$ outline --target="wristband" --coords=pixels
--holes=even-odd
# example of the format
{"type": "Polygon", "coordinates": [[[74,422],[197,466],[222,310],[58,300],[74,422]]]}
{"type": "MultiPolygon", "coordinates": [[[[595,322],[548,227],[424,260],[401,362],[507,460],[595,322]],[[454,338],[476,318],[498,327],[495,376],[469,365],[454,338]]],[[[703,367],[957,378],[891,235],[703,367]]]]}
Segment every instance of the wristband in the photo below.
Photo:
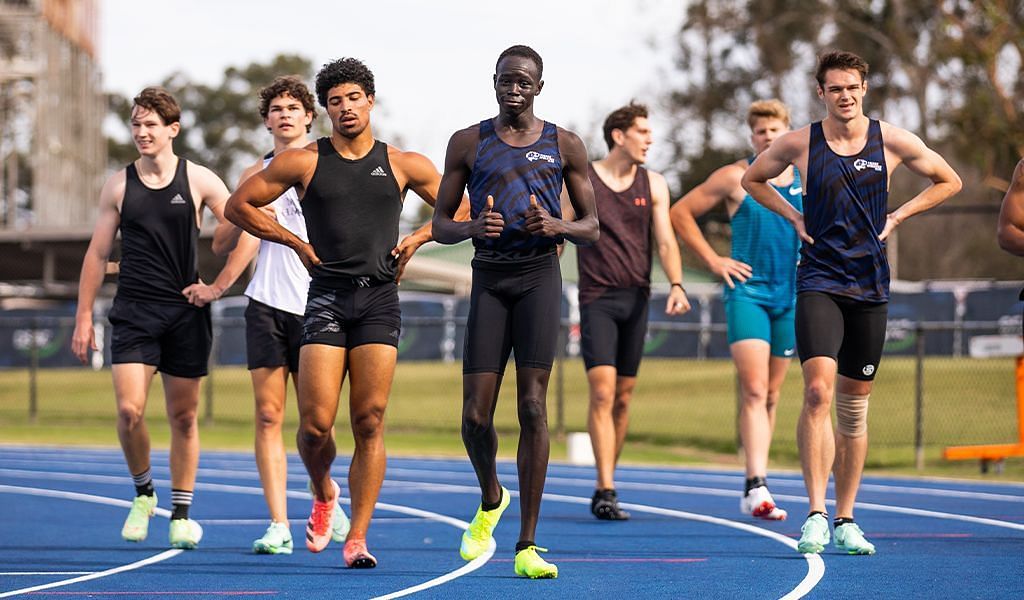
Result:
{"type": "Polygon", "coordinates": [[[687,292],[681,283],[672,282],[670,286],[670,290],[673,287],[679,287],[684,294],[687,292]]]}

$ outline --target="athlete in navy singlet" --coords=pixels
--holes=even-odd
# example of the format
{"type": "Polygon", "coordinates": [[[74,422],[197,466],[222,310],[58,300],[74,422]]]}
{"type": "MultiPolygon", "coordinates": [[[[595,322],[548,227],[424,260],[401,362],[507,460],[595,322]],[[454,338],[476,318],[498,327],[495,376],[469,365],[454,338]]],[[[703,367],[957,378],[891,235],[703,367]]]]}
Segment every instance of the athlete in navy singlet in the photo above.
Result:
{"type": "Polygon", "coordinates": [[[526,46],[512,46],[499,56],[493,81],[499,107],[498,116],[454,133],[449,143],[434,224],[434,238],[449,245],[472,237],[475,248],[470,311],[464,351],[463,439],[481,486],[481,506],[462,540],[460,553],[465,560],[473,560],[488,550],[493,530],[511,498],[498,481],[495,464],[497,438],[492,421],[497,393],[510,353],[515,350],[517,394],[521,429],[519,448],[520,502],[522,517],[514,567],[516,574],[532,578],[557,577],[557,568],[539,557],[534,540],[549,451],[546,411],[546,392],[559,329],[561,282],[556,246],[562,239],[578,243],[593,243],[599,235],[593,190],[587,176],[587,151],[578,136],[534,116],[533,101],[543,88],[541,56],[526,46]],[[472,220],[462,224],[453,220],[462,195],[468,186],[472,220]],[[564,183],[578,219],[561,220],[559,196],[564,183]]]}
{"type": "Polygon", "coordinates": [[[358,59],[344,58],[326,64],[316,76],[316,94],[332,122],[332,134],[303,148],[280,152],[266,168],[248,179],[228,200],[227,217],[254,236],[289,246],[312,273],[300,350],[298,400],[300,419],[298,448],[313,485],[314,501],[306,532],[306,547],[317,553],[331,541],[339,488],[329,472],[336,452],[332,431],[337,413],[341,388],[346,374],[351,375],[349,407],[355,446],[349,474],[352,518],[342,557],[349,568],[373,568],[377,560],[366,548],[366,535],[384,475],[386,458],[383,442],[383,420],[396,362],[401,321],[396,281],[414,251],[431,238],[429,223],[398,243],[398,226],[405,192],[410,189],[433,205],[441,176],[427,157],[398,149],[374,138],[369,120],[375,99],[374,74],[358,59]],[[259,209],[294,187],[299,196],[310,241],[306,242],[259,209]]]}
{"type": "Polygon", "coordinates": [[[149,521],[157,502],[150,465],[150,439],[143,418],[152,379],[159,370],[163,383],[167,412],[171,425],[171,517],[169,539],[174,548],[194,549],[202,537],[202,527],[189,517],[199,457],[197,415],[200,381],[206,373],[212,338],[209,306],[204,301],[212,292],[198,277],[197,246],[200,216],[205,205],[219,221],[212,246],[216,253],[227,252],[233,242],[232,227],[224,220],[223,207],[229,192],[221,180],[208,169],[175,156],[172,144],[180,129],[180,108],[174,98],[162,88],[146,88],[132,101],[131,131],[140,158],[110,177],[101,190],[99,213],[81,271],[75,329],[71,350],[85,364],[97,348],[93,323],[93,304],[100,289],[116,233],[120,228],[122,253],[117,291],[108,316],[112,329],[111,345],[112,371],[118,411],[118,435],[135,487],[135,497],[121,533],[125,540],[139,542],[147,538],[149,521]]]}
{"type": "Polygon", "coordinates": [[[889,276],[885,242],[895,227],[911,216],[937,205],[961,189],[961,181],[945,160],[908,131],[864,116],[862,102],[867,90],[868,65],[855,54],[835,51],[820,55],[816,72],[817,92],[827,111],[826,119],[778,138],[747,170],[741,183],[755,200],[788,219],[804,242],[797,277],[796,335],[805,383],[804,402],[798,425],[798,442],[810,509],[797,549],[804,553],[820,553],[831,539],[825,504],[829,472],[834,470],[836,495],[835,547],[850,554],[872,554],[876,551],[853,518],[854,504],[867,452],[867,406],[885,339],[889,276]],[[895,210],[887,213],[889,176],[901,164],[932,183],[927,188],[895,210]],[[803,213],[789,203],[767,182],[792,164],[799,169],[806,191],[803,213]],[[836,432],[831,428],[830,409],[834,392],[836,404],[836,432]]]}

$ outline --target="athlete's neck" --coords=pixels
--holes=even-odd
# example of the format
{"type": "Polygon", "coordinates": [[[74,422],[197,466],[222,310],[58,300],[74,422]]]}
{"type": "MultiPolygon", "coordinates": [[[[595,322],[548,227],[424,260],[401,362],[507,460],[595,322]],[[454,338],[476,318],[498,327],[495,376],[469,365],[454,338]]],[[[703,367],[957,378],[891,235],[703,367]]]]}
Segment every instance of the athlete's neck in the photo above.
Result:
{"type": "Polygon", "coordinates": [[[635,178],[639,165],[624,153],[613,150],[604,158],[593,162],[595,169],[605,182],[615,189],[629,187],[635,178]]]}
{"type": "Polygon", "coordinates": [[[870,121],[866,115],[862,114],[849,120],[841,120],[836,118],[829,114],[822,121],[822,126],[826,139],[832,140],[849,141],[863,140],[866,137],[870,121]]]}
{"type": "Polygon", "coordinates": [[[309,144],[309,140],[307,136],[300,136],[300,137],[289,139],[285,139],[274,137],[274,152],[275,156],[287,149],[299,149],[304,148],[309,144]]]}
{"type": "Polygon", "coordinates": [[[340,134],[336,131],[333,131],[330,139],[336,152],[344,158],[351,160],[356,160],[364,157],[371,151],[375,143],[371,128],[368,125],[361,133],[354,138],[348,138],[340,134]]]}
{"type": "Polygon", "coordinates": [[[521,112],[513,113],[508,113],[500,112],[494,120],[495,128],[513,135],[522,135],[538,131],[543,125],[543,121],[537,118],[530,109],[521,112]]]}
{"type": "Polygon", "coordinates": [[[174,154],[169,145],[167,149],[154,156],[141,155],[135,162],[135,166],[139,176],[148,181],[161,181],[173,176],[178,164],[178,157],[174,154]]]}

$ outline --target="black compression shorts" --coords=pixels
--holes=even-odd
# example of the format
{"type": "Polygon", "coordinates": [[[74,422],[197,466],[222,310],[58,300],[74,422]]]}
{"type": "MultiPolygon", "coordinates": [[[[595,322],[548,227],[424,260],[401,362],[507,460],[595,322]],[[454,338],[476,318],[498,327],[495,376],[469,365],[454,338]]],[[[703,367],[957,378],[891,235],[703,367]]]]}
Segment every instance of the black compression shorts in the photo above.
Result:
{"type": "Polygon", "coordinates": [[[649,296],[647,288],[631,287],[627,288],[608,288],[600,297],[580,307],[582,344],[581,348],[586,370],[598,366],[615,366],[618,376],[635,377],[641,361],[648,322],[649,296]]]}
{"type": "Polygon", "coordinates": [[[875,377],[883,350],[887,323],[887,303],[868,303],[820,292],[801,292],[797,297],[795,326],[798,352],[801,362],[820,356],[831,357],[837,361],[839,374],[856,380],[871,381],[875,377]]]}
{"type": "Polygon", "coordinates": [[[310,286],[305,315],[304,330],[301,344],[322,344],[351,349],[364,344],[384,344],[397,347],[400,339],[401,313],[396,282],[373,283],[368,287],[337,288],[318,285],[315,280],[310,286]]]}

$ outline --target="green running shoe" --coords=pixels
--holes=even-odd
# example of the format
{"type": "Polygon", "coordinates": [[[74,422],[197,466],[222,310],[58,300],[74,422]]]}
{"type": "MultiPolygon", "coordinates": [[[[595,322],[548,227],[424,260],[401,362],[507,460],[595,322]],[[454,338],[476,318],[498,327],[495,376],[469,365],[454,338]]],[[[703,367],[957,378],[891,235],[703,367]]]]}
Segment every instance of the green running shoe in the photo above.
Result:
{"type": "Polygon", "coordinates": [[[339,497],[336,499],[333,516],[331,537],[334,542],[344,542],[350,529],[350,522],[340,503],[340,492],[339,497]]]}
{"type": "Polygon", "coordinates": [[[486,512],[480,506],[469,526],[463,533],[460,548],[460,556],[467,561],[474,560],[486,552],[493,538],[492,534],[502,514],[510,503],[510,496],[508,490],[502,487],[500,505],[496,508],[486,512]]]}
{"type": "Polygon", "coordinates": [[[547,549],[534,546],[531,546],[518,552],[515,555],[514,567],[516,575],[527,577],[532,579],[547,578],[557,578],[558,574],[558,569],[556,565],[549,563],[540,557],[538,552],[547,552],[547,549]]]}
{"type": "Polygon", "coordinates": [[[835,528],[834,537],[834,545],[838,549],[852,555],[870,555],[875,553],[875,546],[866,540],[862,531],[856,523],[845,523],[835,528]]]}
{"type": "Polygon", "coordinates": [[[194,549],[202,539],[203,533],[202,527],[195,521],[191,519],[172,519],[170,522],[169,537],[171,547],[181,549],[194,549]]]}
{"type": "Polygon", "coordinates": [[[136,496],[133,500],[129,514],[124,523],[121,534],[124,540],[132,542],[140,542],[146,539],[148,531],[149,520],[154,513],[155,508],[157,505],[157,497],[155,494],[151,496],[145,495],[136,496]]]}
{"type": "Polygon", "coordinates": [[[813,554],[821,553],[830,541],[829,524],[826,517],[822,513],[818,513],[809,516],[801,528],[801,536],[798,543],[797,548],[799,552],[806,554],[815,553],[813,554]]]}
{"type": "Polygon", "coordinates": [[[272,522],[263,536],[253,542],[253,551],[258,554],[281,554],[288,555],[292,554],[293,548],[293,542],[288,523],[272,522]]]}

